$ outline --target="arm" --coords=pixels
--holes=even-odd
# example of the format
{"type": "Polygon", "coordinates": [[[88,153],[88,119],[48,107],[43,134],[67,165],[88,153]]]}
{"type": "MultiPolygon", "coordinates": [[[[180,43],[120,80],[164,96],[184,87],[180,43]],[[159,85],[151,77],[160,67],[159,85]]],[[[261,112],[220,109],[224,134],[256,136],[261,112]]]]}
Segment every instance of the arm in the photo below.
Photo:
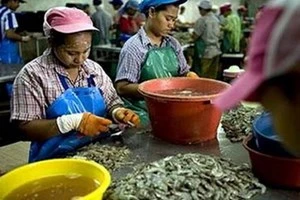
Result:
{"type": "Polygon", "coordinates": [[[46,104],[43,90],[41,82],[38,81],[38,77],[34,71],[29,70],[26,64],[23,69],[19,73],[14,82],[13,95],[11,101],[11,119],[14,124],[31,140],[44,140],[57,134],[60,134],[55,119],[47,120],[49,119],[44,119],[45,113],[45,106],[46,104]]]}
{"type": "Polygon", "coordinates": [[[23,41],[22,38],[22,36],[16,33],[15,32],[13,29],[10,29],[5,32],[7,38],[8,38],[12,40],[19,41],[23,41]]]}
{"type": "Polygon", "coordinates": [[[15,30],[18,26],[18,24],[14,13],[10,13],[6,15],[5,18],[6,19],[4,23],[5,35],[7,38],[16,41],[21,41],[26,42],[30,40],[30,37],[28,36],[22,36],[16,33],[15,34],[15,30]]]}
{"type": "Polygon", "coordinates": [[[203,20],[203,16],[202,18],[198,19],[195,24],[194,29],[193,35],[193,39],[196,40],[200,37],[201,37],[205,30],[205,21],[203,20]]]}
{"type": "MultiPolygon", "coordinates": [[[[99,71],[99,78],[97,82],[99,83],[98,87],[102,90],[104,99],[106,103],[108,110],[108,117],[114,121],[116,123],[126,123],[130,122],[136,126],[139,126],[140,120],[138,116],[132,111],[128,109],[124,108],[123,102],[119,96],[118,95],[109,76],[107,75],[99,64],[95,63],[96,67],[99,71]]],[[[87,125],[90,126],[90,124],[87,125]]]]}
{"type": "Polygon", "coordinates": [[[57,125],[56,120],[56,119],[49,120],[43,119],[39,119],[41,120],[21,121],[15,121],[13,122],[17,125],[21,132],[25,134],[30,140],[43,141],[49,138],[59,134],[60,132],[57,125]]]}
{"type": "Polygon", "coordinates": [[[141,65],[142,55],[138,55],[134,53],[133,49],[137,49],[136,48],[132,48],[132,45],[128,45],[124,46],[120,54],[118,67],[116,79],[116,84],[115,84],[118,94],[122,96],[136,98],[141,98],[141,94],[139,94],[138,89],[138,82],[140,78],[140,71],[141,65]]]}
{"type": "Polygon", "coordinates": [[[118,81],[116,84],[116,88],[118,92],[121,96],[128,97],[138,98],[142,98],[142,95],[138,92],[138,88],[139,84],[137,83],[131,83],[125,80],[121,80],[123,81],[118,81]]]}

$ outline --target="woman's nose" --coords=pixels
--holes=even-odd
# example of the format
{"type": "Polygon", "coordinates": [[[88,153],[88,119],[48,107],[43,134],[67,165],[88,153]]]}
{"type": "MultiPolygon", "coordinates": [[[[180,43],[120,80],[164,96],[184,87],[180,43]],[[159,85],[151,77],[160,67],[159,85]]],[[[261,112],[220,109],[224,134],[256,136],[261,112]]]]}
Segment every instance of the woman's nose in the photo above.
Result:
{"type": "Polygon", "coordinates": [[[75,61],[77,63],[83,63],[84,62],[86,58],[85,54],[78,54],[80,55],[76,56],[75,61]]]}
{"type": "Polygon", "coordinates": [[[176,28],[175,27],[175,21],[171,21],[170,23],[169,21],[169,27],[172,29],[176,28]]]}

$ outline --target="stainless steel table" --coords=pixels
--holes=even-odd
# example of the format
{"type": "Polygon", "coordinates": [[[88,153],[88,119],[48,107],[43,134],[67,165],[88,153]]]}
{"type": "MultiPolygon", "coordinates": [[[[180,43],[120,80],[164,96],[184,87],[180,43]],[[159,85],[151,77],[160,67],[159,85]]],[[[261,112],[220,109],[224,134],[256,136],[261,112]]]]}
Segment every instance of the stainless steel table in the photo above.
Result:
{"type": "MultiPolygon", "coordinates": [[[[130,129],[124,133],[124,137],[125,145],[129,147],[133,154],[139,157],[139,162],[151,162],[171,155],[175,155],[179,153],[199,153],[211,155],[215,155],[229,158],[238,163],[249,163],[249,159],[247,151],[243,147],[241,143],[232,143],[224,136],[225,134],[219,128],[218,139],[195,145],[176,145],[161,140],[155,137],[150,133],[141,133],[143,130],[130,129]]],[[[28,157],[29,142],[19,142],[8,146],[0,147],[0,169],[7,171],[21,165],[26,164],[28,157]]],[[[300,199],[300,191],[285,190],[268,187],[267,192],[262,195],[256,195],[252,200],[295,200],[300,199]]],[[[112,174],[113,178],[123,177],[133,169],[130,167],[124,167],[112,174]]]]}

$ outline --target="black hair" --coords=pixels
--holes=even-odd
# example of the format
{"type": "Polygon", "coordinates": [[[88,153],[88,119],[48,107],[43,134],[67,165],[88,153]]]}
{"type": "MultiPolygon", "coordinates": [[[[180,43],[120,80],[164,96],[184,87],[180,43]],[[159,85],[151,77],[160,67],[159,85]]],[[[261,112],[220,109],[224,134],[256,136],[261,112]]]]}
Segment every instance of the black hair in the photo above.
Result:
{"type": "Polygon", "coordinates": [[[11,0],[1,0],[1,4],[6,4],[11,0]]]}
{"type": "Polygon", "coordinates": [[[88,4],[83,4],[82,7],[84,9],[89,8],[91,6],[88,4]]]}
{"type": "Polygon", "coordinates": [[[50,36],[49,41],[51,45],[51,46],[56,47],[63,45],[65,41],[65,38],[67,34],[61,33],[56,31],[52,29],[50,33],[50,36]]]}
{"type": "MultiPolygon", "coordinates": [[[[71,35],[70,34],[66,34],[64,33],[58,32],[52,29],[50,33],[50,35],[49,42],[52,47],[58,47],[64,44],[65,44],[65,39],[67,35],[71,35]]],[[[90,32],[92,34],[93,31],[81,31],[84,32],[90,32]]]]}
{"type": "Polygon", "coordinates": [[[199,11],[200,9],[205,11],[208,12],[212,11],[212,9],[205,9],[199,6],[198,7],[199,11]]]}
{"type": "Polygon", "coordinates": [[[98,6],[102,4],[102,0],[93,0],[93,4],[94,6],[98,6]]]}

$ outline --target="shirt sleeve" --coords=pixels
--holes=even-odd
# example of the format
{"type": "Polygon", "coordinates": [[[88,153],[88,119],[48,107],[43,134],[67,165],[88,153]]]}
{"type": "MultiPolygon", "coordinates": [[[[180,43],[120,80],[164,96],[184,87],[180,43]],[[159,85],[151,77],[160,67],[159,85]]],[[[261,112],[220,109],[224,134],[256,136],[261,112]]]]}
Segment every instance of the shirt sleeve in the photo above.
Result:
{"type": "Polygon", "coordinates": [[[133,54],[127,47],[123,47],[125,48],[122,48],[119,58],[119,62],[118,64],[116,78],[115,82],[122,80],[126,80],[132,83],[138,83],[140,77],[140,73],[141,63],[139,63],[137,57],[133,55],[133,54]]]}
{"type": "Polygon", "coordinates": [[[108,110],[112,108],[113,106],[118,105],[123,105],[123,101],[121,99],[118,95],[109,76],[107,75],[99,64],[95,63],[97,68],[100,69],[100,73],[98,83],[99,84],[98,87],[102,90],[103,94],[103,97],[106,103],[107,108],[108,110]]]}
{"type": "Polygon", "coordinates": [[[199,38],[203,33],[205,29],[205,21],[201,18],[197,20],[194,27],[194,31],[199,38]]]}
{"type": "Polygon", "coordinates": [[[11,120],[22,120],[26,121],[45,118],[46,113],[45,108],[45,98],[43,90],[42,85],[38,80],[35,75],[24,67],[24,68],[14,80],[13,89],[13,95],[11,99],[11,120]]]}
{"type": "Polygon", "coordinates": [[[16,19],[16,17],[14,13],[9,13],[8,12],[7,17],[5,21],[5,27],[4,25],[5,30],[14,29],[18,27],[18,23],[16,19]]]}

